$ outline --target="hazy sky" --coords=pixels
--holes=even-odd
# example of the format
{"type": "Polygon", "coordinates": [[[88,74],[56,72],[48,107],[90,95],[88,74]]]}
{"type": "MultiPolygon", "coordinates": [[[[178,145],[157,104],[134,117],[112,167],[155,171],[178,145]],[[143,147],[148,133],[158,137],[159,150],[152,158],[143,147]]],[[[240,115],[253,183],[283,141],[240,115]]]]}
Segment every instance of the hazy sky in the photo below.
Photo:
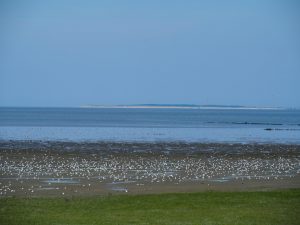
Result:
{"type": "Polygon", "coordinates": [[[0,0],[0,106],[78,106],[86,104],[137,104],[141,103],[232,104],[247,105],[300,107],[300,1],[276,0],[239,1],[161,0],[142,1],[124,0],[90,1],[38,0],[34,1],[0,0]]]}

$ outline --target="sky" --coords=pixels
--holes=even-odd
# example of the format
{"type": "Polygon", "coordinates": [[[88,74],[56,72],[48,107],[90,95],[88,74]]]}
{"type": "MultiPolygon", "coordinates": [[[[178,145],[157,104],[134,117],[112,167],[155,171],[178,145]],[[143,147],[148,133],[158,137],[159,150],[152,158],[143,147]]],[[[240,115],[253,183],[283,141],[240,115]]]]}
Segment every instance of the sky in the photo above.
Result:
{"type": "Polygon", "coordinates": [[[149,1],[133,0],[70,1],[62,0],[0,0],[0,106],[11,106],[74,107],[89,104],[113,105],[120,104],[209,104],[263,106],[300,107],[300,1],[294,0],[225,1],[175,0],[153,0],[149,1]]]}

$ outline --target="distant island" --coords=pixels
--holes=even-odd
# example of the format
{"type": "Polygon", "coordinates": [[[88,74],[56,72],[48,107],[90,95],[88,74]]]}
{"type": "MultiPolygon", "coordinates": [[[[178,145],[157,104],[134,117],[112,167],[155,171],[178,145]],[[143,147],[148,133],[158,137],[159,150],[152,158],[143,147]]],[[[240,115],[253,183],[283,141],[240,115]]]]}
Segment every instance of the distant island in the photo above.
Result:
{"type": "Polygon", "coordinates": [[[231,105],[207,105],[187,104],[143,104],[123,105],[103,105],[89,104],[87,105],[82,105],[81,108],[120,108],[141,109],[236,109],[257,110],[281,110],[285,108],[277,107],[261,107],[251,106],[231,105]]]}

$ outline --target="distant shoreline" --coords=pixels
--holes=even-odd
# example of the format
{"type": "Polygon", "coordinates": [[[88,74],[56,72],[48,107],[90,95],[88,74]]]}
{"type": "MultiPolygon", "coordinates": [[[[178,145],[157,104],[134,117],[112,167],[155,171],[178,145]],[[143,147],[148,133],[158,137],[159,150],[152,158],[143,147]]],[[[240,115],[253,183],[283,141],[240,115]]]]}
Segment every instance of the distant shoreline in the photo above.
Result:
{"type": "Polygon", "coordinates": [[[224,110],[228,109],[229,110],[283,110],[286,108],[274,107],[258,107],[238,106],[225,106],[205,105],[154,105],[148,105],[144,104],[146,105],[83,105],[79,107],[82,108],[97,108],[118,109],[207,109],[224,110]]]}

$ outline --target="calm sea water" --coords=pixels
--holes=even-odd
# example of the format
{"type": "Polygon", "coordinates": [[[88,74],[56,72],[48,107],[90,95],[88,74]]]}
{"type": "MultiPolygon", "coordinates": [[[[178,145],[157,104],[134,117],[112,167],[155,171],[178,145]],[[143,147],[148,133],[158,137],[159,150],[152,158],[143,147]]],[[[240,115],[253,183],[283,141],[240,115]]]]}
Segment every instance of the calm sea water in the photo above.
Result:
{"type": "Polygon", "coordinates": [[[295,143],[300,144],[300,110],[254,110],[236,109],[232,110],[226,109],[138,109],[60,108],[2,108],[0,110],[0,140],[53,140],[76,141],[175,141],[198,142],[230,142],[247,143],[251,142],[266,143],[295,143]]]}

